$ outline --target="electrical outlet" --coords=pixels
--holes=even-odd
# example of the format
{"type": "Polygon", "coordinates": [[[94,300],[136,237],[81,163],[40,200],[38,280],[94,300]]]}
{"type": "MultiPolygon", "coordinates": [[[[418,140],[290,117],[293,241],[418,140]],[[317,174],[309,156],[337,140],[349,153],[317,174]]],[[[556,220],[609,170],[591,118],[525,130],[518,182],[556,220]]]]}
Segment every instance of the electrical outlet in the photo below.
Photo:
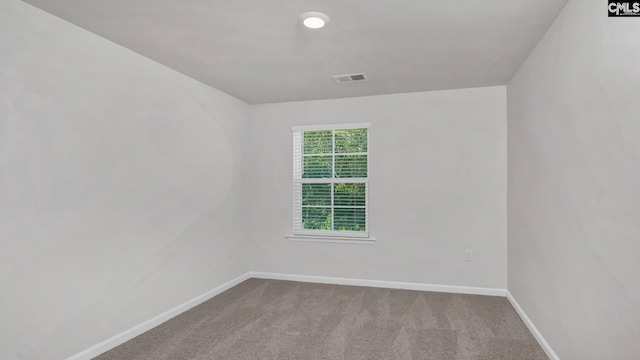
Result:
{"type": "Polygon", "coordinates": [[[466,250],[465,253],[465,261],[473,261],[473,251],[471,250],[466,250]]]}

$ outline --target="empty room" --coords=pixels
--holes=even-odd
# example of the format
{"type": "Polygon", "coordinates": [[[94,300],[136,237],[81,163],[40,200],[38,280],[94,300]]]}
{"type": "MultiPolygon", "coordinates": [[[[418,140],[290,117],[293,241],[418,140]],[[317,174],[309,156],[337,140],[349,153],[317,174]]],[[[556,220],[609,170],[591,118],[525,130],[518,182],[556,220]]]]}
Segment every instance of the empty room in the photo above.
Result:
{"type": "Polygon", "coordinates": [[[640,1],[584,0],[237,0],[0,0],[0,360],[315,360],[640,360],[640,1]]]}

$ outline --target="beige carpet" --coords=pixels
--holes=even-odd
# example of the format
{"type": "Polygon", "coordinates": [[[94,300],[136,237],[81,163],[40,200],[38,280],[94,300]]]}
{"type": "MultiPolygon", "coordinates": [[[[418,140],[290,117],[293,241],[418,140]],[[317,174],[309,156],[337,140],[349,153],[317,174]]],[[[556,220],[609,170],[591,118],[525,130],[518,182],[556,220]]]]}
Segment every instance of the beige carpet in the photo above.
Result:
{"type": "Polygon", "coordinates": [[[495,297],[304,283],[284,281],[251,279],[96,358],[100,360],[172,359],[270,359],[274,360],[353,359],[513,360],[547,360],[546,356],[509,303],[505,298],[495,297]]]}

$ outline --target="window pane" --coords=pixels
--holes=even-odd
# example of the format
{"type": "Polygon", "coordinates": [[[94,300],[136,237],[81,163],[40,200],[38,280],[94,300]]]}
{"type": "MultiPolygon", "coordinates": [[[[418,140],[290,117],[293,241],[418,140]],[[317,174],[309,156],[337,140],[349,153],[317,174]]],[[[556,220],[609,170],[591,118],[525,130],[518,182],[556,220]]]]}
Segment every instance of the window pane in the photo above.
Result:
{"type": "Polygon", "coordinates": [[[364,208],[336,208],[334,211],[334,217],[335,225],[334,230],[347,231],[366,231],[365,210],[364,208]]]}
{"type": "Polygon", "coordinates": [[[367,152],[367,128],[362,129],[335,130],[335,139],[336,153],[346,153],[363,152],[367,152]]]}
{"type": "Polygon", "coordinates": [[[335,160],[335,168],[337,178],[363,178],[367,177],[367,155],[336,155],[335,160]]]}
{"type": "Polygon", "coordinates": [[[303,178],[332,178],[332,156],[305,156],[303,164],[303,178]]]}
{"type": "Polygon", "coordinates": [[[334,187],[334,206],[365,206],[365,183],[337,183],[334,187]]]}
{"type": "Polygon", "coordinates": [[[333,141],[332,130],[326,131],[306,131],[302,134],[304,135],[303,142],[304,146],[303,148],[304,154],[331,154],[332,152],[333,141]]]}
{"type": "Polygon", "coordinates": [[[331,206],[331,184],[302,184],[302,205],[323,206],[331,206]]]}
{"type": "Polygon", "coordinates": [[[302,228],[308,230],[331,230],[331,208],[318,208],[302,207],[302,228]]]}

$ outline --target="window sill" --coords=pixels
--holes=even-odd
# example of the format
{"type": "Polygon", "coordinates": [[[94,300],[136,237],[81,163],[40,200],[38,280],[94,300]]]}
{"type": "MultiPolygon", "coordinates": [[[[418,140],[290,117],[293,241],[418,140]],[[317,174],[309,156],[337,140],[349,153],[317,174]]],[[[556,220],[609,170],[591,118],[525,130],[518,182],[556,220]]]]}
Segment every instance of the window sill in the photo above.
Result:
{"type": "Polygon", "coordinates": [[[335,237],[308,235],[285,235],[285,239],[286,238],[291,241],[306,242],[333,243],[346,244],[369,245],[375,245],[376,241],[376,237],[335,237]]]}

